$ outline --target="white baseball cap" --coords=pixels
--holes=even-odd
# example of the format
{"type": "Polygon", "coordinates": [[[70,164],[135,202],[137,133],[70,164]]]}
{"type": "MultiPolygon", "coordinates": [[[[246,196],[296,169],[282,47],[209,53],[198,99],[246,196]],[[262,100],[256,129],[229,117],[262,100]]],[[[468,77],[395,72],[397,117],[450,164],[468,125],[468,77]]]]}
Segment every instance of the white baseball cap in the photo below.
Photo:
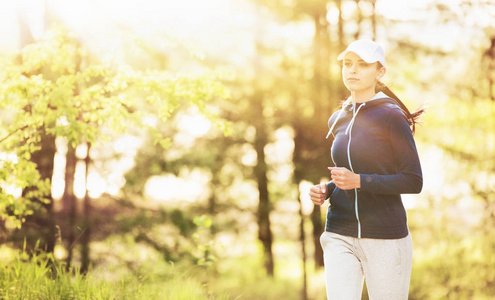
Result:
{"type": "Polygon", "coordinates": [[[345,56],[348,52],[352,52],[358,55],[363,60],[368,63],[380,62],[382,66],[386,67],[385,66],[385,54],[383,48],[379,44],[375,42],[370,40],[363,39],[361,40],[357,40],[353,42],[348,46],[346,50],[339,54],[337,58],[339,61],[343,60],[345,56]]]}

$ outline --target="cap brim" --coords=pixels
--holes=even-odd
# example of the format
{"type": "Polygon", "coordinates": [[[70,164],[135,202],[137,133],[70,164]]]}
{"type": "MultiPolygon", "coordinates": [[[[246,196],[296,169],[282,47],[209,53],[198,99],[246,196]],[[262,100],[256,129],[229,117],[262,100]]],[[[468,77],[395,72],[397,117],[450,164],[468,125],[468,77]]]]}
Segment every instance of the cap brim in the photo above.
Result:
{"type": "Polygon", "coordinates": [[[378,61],[378,60],[371,58],[365,56],[367,55],[363,55],[355,51],[351,50],[346,50],[344,51],[338,55],[337,60],[340,61],[344,59],[346,54],[350,52],[352,52],[359,56],[361,59],[368,63],[373,63],[378,61]]]}

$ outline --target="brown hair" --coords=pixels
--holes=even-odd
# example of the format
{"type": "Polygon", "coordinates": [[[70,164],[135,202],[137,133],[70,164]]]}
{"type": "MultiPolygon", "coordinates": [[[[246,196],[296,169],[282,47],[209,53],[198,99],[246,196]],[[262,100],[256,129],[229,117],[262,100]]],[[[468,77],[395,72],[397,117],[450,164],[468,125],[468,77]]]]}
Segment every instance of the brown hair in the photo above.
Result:
{"type": "Polygon", "coordinates": [[[409,124],[412,128],[413,135],[415,132],[415,124],[421,124],[420,117],[426,112],[426,107],[422,105],[415,111],[411,113],[407,107],[404,104],[386,85],[379,81],[378,81],[375,88],[375,93],[382,92],[391,98],[395,100],[407,118],[409,124]]]}

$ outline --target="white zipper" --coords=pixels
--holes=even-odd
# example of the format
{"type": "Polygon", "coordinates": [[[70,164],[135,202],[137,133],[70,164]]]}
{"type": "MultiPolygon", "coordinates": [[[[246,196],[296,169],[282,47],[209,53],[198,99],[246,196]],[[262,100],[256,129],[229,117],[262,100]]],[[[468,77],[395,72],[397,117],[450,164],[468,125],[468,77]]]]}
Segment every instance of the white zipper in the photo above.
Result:
{"type": "MultiPolygon", "coordinates": [[[[366,103],[364,101],[357,110],[353,111],[353,116],[347,129],[345,133],[349,135],[349,139],[347,149],[348,160],[351,171],[354,173],[354,171],[352,165],[350,154],[350,148],[352,137],[352,128],[354,124],[355,119],[359,111],[366,103]]],[[[355,193],[355,213],[358,224],[358,238],[361,238],[361,225],[359,217],[358,206],[358,201],[357,188],[354,189],[355,193]]]]}

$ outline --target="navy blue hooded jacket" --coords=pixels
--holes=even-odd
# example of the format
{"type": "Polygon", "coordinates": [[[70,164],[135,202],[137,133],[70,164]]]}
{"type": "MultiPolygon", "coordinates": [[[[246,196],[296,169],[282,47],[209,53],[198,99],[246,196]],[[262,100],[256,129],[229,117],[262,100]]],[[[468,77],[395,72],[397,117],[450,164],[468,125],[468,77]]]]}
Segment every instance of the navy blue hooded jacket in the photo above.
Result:
{"type": "Polygon", "coordinates": [[[332,181],[327,184],[327,193],[330,199],[327,215],[326,231],[337,233],[343,235],[361,238],[394,239],[402,238],[408,235],[407,218],[400,194],[420,192],[423,184],[421,167],[414,139],[406,117],[396,102],[381,92],[372,100],[354,105],[350,104],[344,104],[342,109],[331,116],[329,120],[329,126],[334,139],[331,151],[332,159],[336,167],[344,167],[360,175],[361,185],[360,189],[342,190],[335,186],[332,181]]]}

